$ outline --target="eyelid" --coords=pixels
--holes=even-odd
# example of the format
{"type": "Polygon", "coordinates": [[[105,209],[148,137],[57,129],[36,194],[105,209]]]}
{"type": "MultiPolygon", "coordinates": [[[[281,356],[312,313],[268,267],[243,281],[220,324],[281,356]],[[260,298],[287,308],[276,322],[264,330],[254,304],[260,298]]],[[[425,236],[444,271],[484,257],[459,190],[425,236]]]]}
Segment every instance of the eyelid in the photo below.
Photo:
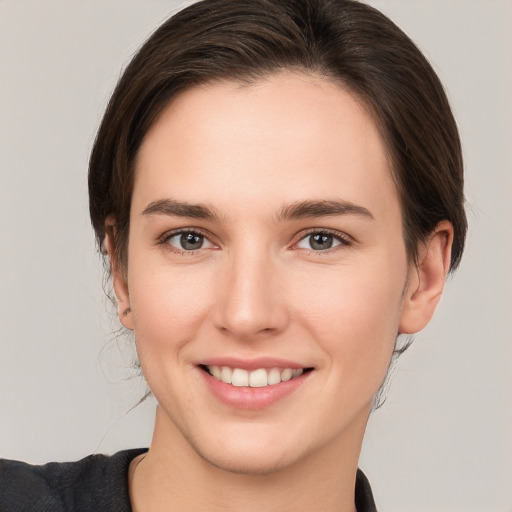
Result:
{"type": "Polygon", "coordinates": [[[163,234],[159,236],[156,242],[157,245],[167,245],[169,250],[175,253],[184,254],[193,254],[202,250],[216,248],[220,247],[212,239],[213,237],[210,233],[199,228],[191,227],[185,227],[181,228],[172,229],[163,233],[163,234]],[[213,247],[202,248],[194,250],[185,251],[168,244],[169,239],[173,237],[183,233],[189,233],[199,235],[205,238],[213,247]]]}
{"type": "MultiPolygon", "coordinates": [[[[298,243],[307,237],[313,234],[327,234],[336,238],[341,243],[333,248],[322,250],[315,250],[311,249],[309,252],[317,254],[325,253],[329,253],[339,247],[350,247],[356,242],[351,236],[344,232],[328,228],[309,228],[295,235],[291,249],[308,251],[309,250],[296,247],[298,243]]],[[[218,250],[219,245],[212,240],[213,235],[207,231],[194,227],[183,227],[169,230],[160,235],[155,243],[158,245],[167,245],[172,252],[192,254],[204,249],[201,248],[196,250],[182,251],[166,242],[172,237],[184,233],[190,233],[202,236],[218,250]]],[[[205,249],[211,249],[211,247],[205,249]]]]}
{"type": "Polygon", "coordinates": [[[297,250],[302,250],[309,251],[307,249],[297,248],[297,244],[309,236],[316,234],[327,234],[332,236],[338,240],[340,244],[332,248],[327,249],[323,250],[315,250],[311,249],[309,252],[316,254],[328,253],[333,251],[340,247],[349,247],[353,245],[355,241],[351,236],[344,232],[327,228],[310,228],[306,230],[301,232],[295,237],[295,241],[292,246],[292,249],[297,250]]]}

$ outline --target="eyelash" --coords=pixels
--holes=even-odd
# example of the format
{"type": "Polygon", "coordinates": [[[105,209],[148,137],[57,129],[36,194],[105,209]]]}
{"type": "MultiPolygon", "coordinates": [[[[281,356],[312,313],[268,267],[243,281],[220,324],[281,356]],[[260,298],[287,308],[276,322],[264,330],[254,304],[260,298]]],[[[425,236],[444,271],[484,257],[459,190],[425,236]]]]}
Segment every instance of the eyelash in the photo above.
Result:
{"type": "Polygon", "coordinates": [[[173,253],[183,255],[193,255],[203,248],[195,250],[181,250],[173,246],[169,242],[169,240],[174,237],[181,234],[190,234],[200,236],[215,246],[216,244],[210,241],[210,235],[196,228],[182,228],[165,233],[158,239],[158,245],[163,245],[168,250],[173,253]]]}
{"type": "MultiPolygon", "coordinates": [[[[354,241],[351,237],[344,233],[335,230],[327,229],[312,228],[302,233],[299,240],[293,244],[292,250],[300,250],[297,246],[300,242],[313,235],[325,235],[332,236],[339,244],[323,250],[304,249],[308,254],[317,255],[329,254],[337,250],[338,247],[349,247],[353,245],[354,241]]],[[[215,246],[217,245],[210,241],[210,235],[196,228],[181,228],[163,234],[158,240],[158,245],[163,245],[168,250],[173,253],[183,255],[194,255],[203,248],[192,250],[181,250],[171,245],[168,240],[180,234],[190,234],[200,236],[215,246]]]]}
{"type": "Polygon", "coordinates": [[[318,229],[312,228],[301,234],[300,238],[295,244],[294,242],[294,247],[298,245],[300,242],[313,235],[328,235],[333,237],[339,244],[333,247],[324,250],[304,249],[308,254],[316,256],[326,255],[338,250],[340,248],[346,247],[345,248],[353,246],[354,240],[350,236],[345,233],[330,229],[322,228],[324,229],[318,229]]]}

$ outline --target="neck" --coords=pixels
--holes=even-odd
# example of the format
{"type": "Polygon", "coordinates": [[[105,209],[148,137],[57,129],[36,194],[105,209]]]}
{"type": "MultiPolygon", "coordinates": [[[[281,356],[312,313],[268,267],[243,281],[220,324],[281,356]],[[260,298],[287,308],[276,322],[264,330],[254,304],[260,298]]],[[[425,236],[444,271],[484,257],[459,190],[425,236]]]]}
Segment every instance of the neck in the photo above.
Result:
{"type": "Polygon", "coordinates": [[[190,512],[200,510],[231,512],[239,511],[252,512],[287,510],[306,511],[317,509],[327,512],[355,512],[354,494],[357,466],[366,417],[362,429],[356,428],[311,454],[306,454],[302,459],[282,469],[254,474],[228,471],[202,458],[159,407],[153,439],[150,449],[146,455],[132,464],[130,476],[130,496],[133,512],[143,512],[149,510],[154,512],[171,511],[190,512]]]}

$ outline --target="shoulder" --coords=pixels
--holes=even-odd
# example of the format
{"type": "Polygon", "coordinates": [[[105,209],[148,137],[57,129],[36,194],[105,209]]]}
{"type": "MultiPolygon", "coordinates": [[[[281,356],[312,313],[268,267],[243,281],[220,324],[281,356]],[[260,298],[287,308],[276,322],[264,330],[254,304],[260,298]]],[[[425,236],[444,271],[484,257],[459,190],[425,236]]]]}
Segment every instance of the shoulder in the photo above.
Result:
{"type": "Polygon", "coordinates": [[[377,512],[377,511],[371,487],[369,482],[367,478],[363,472],[358,468],[356,477],[355,496],[355,502],[356,508],[358,512],[377,512]]]}
{"type": "Polygon", "coordinates": [[[0,511],[19,512],[69,512],[79,512],[93,510],[129,512],[130,508],[129,503],[127,479],[128,468],[131,460],[146,450],[140,449],[119,452],[112,456],[92,455],[75,462],[58,463],[54,462],[43,465],[33,465],[18,461],[0,459],[0,511]]]}

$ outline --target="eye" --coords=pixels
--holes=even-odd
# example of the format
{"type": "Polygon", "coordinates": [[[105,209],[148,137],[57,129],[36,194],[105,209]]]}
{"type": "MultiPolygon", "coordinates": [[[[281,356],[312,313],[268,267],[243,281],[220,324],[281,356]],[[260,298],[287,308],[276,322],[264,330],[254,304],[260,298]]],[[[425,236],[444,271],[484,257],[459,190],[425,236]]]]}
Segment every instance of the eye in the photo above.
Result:
{"type": "Polygon", "coordinates": [[[297,245],[298,248],[303,249],[317,251],[325,251],[341,245],[350,245],[350,242],[340,235],[336,235],[328,232],[317,231],[309,234],[300,240],[297,245]]]}
{"type": "Polygon", "coordinates": [[[205,236],[200,233],[192,231],[183,231],[171,235],[166,238],[165,242],[180,251],[193,251],[213,247],[213,243],[208,240],[205,236]]]}

